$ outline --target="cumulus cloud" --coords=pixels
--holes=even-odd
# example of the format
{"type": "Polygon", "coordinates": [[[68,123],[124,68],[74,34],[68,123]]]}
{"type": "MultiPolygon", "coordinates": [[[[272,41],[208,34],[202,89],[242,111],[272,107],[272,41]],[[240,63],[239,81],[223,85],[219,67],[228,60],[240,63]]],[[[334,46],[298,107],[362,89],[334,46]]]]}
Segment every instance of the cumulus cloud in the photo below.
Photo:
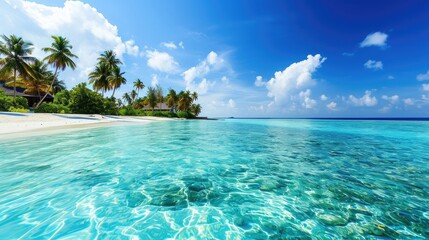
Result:
{"type": "Polygon", "coordinates": [[[227,84],[229,84],[229,78],[225,76],[221,76],[223,77],[221,79],[222,83],[227,84]]]}
{"type": "Polygon", "coordinates": [[[426,73],[418,74],[416,78],[418,81],[424,81],[429,80],[429,69],[426,73]]]}
{"type": "Polygon", "coordinates": [[[422,87],[423,91],[429,91],[429,84],[422,84],[422,87]]]}
{"type": "Polygon", "coordinates": [[[119,35],[117,27],[109,22],[106,18],[93,7],[79,1],[65,1],[63,6],[59,7],[53,7],[42,4],[27,1],[16,0],[10,1],[0,1],[0,17],[2,32],[7,35],[11,34],[15,34],[22,37],[26,40],[33,42],[35,48],[33,54],[40,59],[47,55],[40,48],[50,46],[52,41],[51,35],[60,35],[66,37],[73,46],[72,52],[80,58],[75,60],[77,67],[75,71],[68,70],[64,73],[61,76],[69,87],[73,86],[79,82],[87,80],[88,73],[92,71],[99,55],[102,51],[112,49],[117,53],[118,57],[122,59],[123,54],[138,55],[139,48],[133,40],[123,41],[119,35]],[[75,24],[77,23],[86,23],[84,24],[75,24]]]}
{"type": "Polygon", "coordinates": [[[323,93],[320,97],[320,99],[323,101],[325,101],[329,98],[325,95],[323,93]]]}
{"type": "Polygon", "coordinates": [[[320,54],[313,56],[308,54],[307,59],[302,61],[294,63],[287,67],[285,70],[276,72],[273,77],[266,83],[266,87],[268,90],[268,96],[274,98],[274,102],[281,102],[287,98],[291,92],[298,90],[310,85],[315,84],[315,80],[313,80],[312,75],[321,65],[327,58],[322,58],[320,54]]]}
{"type": "Polygon", "coordinates": [[[367,47],[374,46],[383,47],[387,44],[386,43],[388,36],[387,34],[380,32],[375,32],[367,35],[365,39],[360,43],[360,47],[367,47]]]}
{"type": "Polygon", "coordinates": [[[229,99],[228,104],[229,107],[231,108],[235,108],[236,106],[235,101],[233,99],[229,99]]]}
{"type": "Polygon", "coordinates": [[[334,111],[338,110],[337,109],[336,106],[337,108],[337,103],[335,102],[331,102],[326,105],[326,106],[329,110],[334,111]]]}
{"type": "Polygon", "coordinates": [[[363,65],[366,67],[366,68],[375,70],[379,70],[383,69],[383,63],[381,61],[369,60],[363,65]]]}
{"type": "Polygon", "coordinates": [[[151,86],[154,87],[155,87],[159,84],[158,75],[154,74],[152,74],[151,81],[151,86]]]}
{"type": "Polygon", "coordinates": [[[218,69],[224,64],[224,59],[215,52],[211,51],[204,60],[197,65],[190,68],[181,74],[184,79],[186,85],[186,89],[191,90],[197,91],[198,93],[203,94],[207,92],[208,88],[214,84],[214,82],[210,82],[206,79],[202,79],[200,83],[196,83],[194,79],[200,78],[206,75],[210,72],[214,70],[218,69]]]}
{"type": "Polygon", "coordinates": [[[387,78],[390,80],[392,80],[396,78],[392,75],[389,75],[387,78]]]}
{"type": "Polygon", "coordinates": [[[177,49],[177,47],[175,43],[173,42],[164,42],[162,43],[161,44],[161,45],[167,48],[172,49],[177,49]]]}
{"type": "Polygon", "coordinates": [[[255,82],[254,81],[255,86],[260,87],[265,86],[266,84],[266,82],[262,81],[262,76],[257,76],[255,82]]]}
{"type": "Polygon", "coordinates": [[[153,69],[161,72],[170,73],[174,73],[178,71],[179,65],[174,59],[172,56],[165,52],[160,52],[156,50],[152,51],[148,50],[147,52],[146,50],[146,57],[148,58],[147,63],[148,66],[153,69]]]}
{"type": "Polygon", "coordinates": [[[382,99],[388,101],[393,104],[399,101],[399,96],[397,95],[393,95],[389,97],[390,96],[384,95],[383,94],[382,99]]]}
{"type": "Polygon", "coordinates": [[[184,45],[183,41],[180,41],[179,43],[179,47],[183,49],[184,49],[184,45]]]}
{"type": "Polygon", "coordinates": [[[299,94],[299,95],[302,100],[302,106],[307,109],[311,109],[312,108],[317,104],[316,100],[312,99],[311,98],[311,91],[312,90],[308,89],[305,91],[301,91],[299,94]]]}
{"type": "Polygon", "coordinates": [[[407,98],[403,100],[404,104],[409,106],[414,105],[414,100],[410,98],[407,98]]]}
{"type": "Polygon", "coordinates": [[[360,98],[358,98],[352,95],[349,96],[349,99],[350,103],[356,106],[366,106],[370,107],[371,106],[375,106],[377,103],[377,99],[376,97],[371,95],[372,94],[371,91],[366,90],[364,95],[360,98]]]}

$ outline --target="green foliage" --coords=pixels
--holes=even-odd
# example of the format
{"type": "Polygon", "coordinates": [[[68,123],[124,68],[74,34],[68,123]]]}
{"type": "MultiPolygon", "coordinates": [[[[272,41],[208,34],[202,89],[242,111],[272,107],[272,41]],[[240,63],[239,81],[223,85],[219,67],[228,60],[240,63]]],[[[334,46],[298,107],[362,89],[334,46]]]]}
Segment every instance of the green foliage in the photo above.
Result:
{"type": "Polygon", "coordinates": [[[109,98],[105,98],[103,102],[103,110],[102,114],[109,115],[118,115],[119,111],[117,106],[116,105],[116,99],[113,97],[109,98]]]}
{"type": "Polygon", "coordinates": [[[36,109],[35,108],[35,113],[71,113],[70,109],[66,106],[60,104],[50,103],[45,103],[47,102],[43,103],[36,109]]]}
{"type": "Polygon", "coordinates": [[[28,108],[28,100],[26,98],[22,97],[16,97],[16,101],[14,105],[15,107],[20,108],[28,108]]]}
{"type": "Polygon", "coordinates": [[[104,101],[102,96],[98,93],[94,92],[87,88],[85,83],[80,83],[70,91],[70,100],[69,107],[72,113],[87,114],[102,114],[104,111],[104,101]]]}
{"type": "Polygon", "coordinates": [[[119,115],[124,116],[145,116],[143,115],[142,115],[141,110],[135,109],[130,106],[128,106],[121,108],[119,111],[119,115]]]}
{"type": "Polygon", "coordinates": [[[53,103],[57,104],[61,104],[62,105],[67,106],[69,105],[70,95],[70,91],[66,90],[62,90],[55,95],[53,103]]]}
{"type": "Polygon", "coordinates": [[[191,114],[193,113],[182,111],[178,112],[177,113],[177,117],[182,118],[190,119],[195,118],[195,115],[191,114]]]}
{"type": "Polygon", "coordinates": [[[9,111],[9,110],[11,107],[23,109],[27,109],[28,107],[28,100],[23,97],[18,97],[16,98],[16,102],[13,101],[13,98],[14,97],[5,95],[3,91],[0,91],[0,111],[9,111]]]}
{"type": "Polygon", "coordinates": [[[9,112],[16,112],[25,113],[29,112],[29,109],[25,108],[16,108],[12,106],[9,108],[9,112]]]}

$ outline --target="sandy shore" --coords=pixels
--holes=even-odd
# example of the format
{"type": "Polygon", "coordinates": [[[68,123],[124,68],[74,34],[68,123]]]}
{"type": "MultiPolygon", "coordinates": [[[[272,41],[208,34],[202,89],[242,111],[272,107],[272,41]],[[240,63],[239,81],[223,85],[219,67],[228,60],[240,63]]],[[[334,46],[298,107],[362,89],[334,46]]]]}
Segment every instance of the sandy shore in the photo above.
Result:
{"type": "Polygon", "coordinates": [[[22,135],[23,133],[38,132],[52,130],[92,127],[102,125],[120,123],[147,123],[157,121],[165,121],[172,120],[166,118],[148,117],[116,116],[106,116],[95,114],[60,114],[38,113],[22,113],[0,112],[0,137],[4,137],[14,135],[22,135]]]}

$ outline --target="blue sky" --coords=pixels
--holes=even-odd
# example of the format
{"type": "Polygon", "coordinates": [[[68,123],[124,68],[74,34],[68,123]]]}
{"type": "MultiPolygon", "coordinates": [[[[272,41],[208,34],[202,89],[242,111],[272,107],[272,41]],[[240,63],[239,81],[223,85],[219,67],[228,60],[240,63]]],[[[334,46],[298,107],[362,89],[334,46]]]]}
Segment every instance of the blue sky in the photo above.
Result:
{"type": "Polygon", "coordinates": [[[213,1],[85,1],[81,2],[0,0],[1,33],[19,35],[35,44],[35,56],[44,57],[40,48],[50,44],[49,35],[62,35],[69,38],[79,56],[78,67],[75,71],[66,71],[60,75],[70,88],[82,81],[87,81],[87,73],[93,68],[97,55],[103,50],[114,49],[123,60],[128,83],[117,92],[117,97],[132,89],[132,82],[138,77],[148,86],[158,83],[166,90],[170,87],[180,90],[187,89],[199,92],[204,116],[281,117],[429,117],[429,105],[429,5],[427,1],[213,1]]]}

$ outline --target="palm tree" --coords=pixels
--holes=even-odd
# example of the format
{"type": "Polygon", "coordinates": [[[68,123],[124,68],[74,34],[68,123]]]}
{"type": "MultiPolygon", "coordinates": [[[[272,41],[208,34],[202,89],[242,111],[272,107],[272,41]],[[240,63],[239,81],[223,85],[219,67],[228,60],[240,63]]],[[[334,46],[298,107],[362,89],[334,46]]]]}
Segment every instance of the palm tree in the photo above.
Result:
{"type": "Polygon", "coordinates": [[[153,112],[154,110],[155,105],[156,107],[157,101],[157,96],[155,88],[151,87],[149,87],[147,93],[146,99],[147,103],[152,109],[153,112]]]}
{"type": "Polygon", "coordinates": [[[191,95],[192,101],[194,102],[198,100],[198,93],[197,92],[193,92],[191,95]]]}
{"type": "Polygon", "coordinates": [[[190,108],[191,108],[192,100],[191,94],[189,90],[185,91],[186,92],[181,91],[178,96],[179,100],[178,101],[178,107],[180,111],[184,111],[189,112],[190,108]]]}
{"type": "MultiPolygon", "coordinates": [[[[33,76],[29,75],[25,75],[21,76],[17,79],[16,84],[18,87],[25,88],[24,93],[28,94],[37,95],[40,101],[41,97],[41,92],[45,93],[49,90],[50,77],[52,77],[52,73],[48,69],[48,65],[41,61],[37,60],[29,66],[31,66],[33,72],[33,76]]],[[[10,81],[5,84],[9,86],[14,84],[14,81],[10,81]]]]}
{"type": "Polygon", "coordinates": [[[200,114],[202,109],[200,104],[192,104],[191,110],[194,115],[197,116],[200,114]]]}
{"type": "Polygon", "coordinates": [[[140,90],[144,89],[145,86],[143,82],[139,79],[138,79],[132,84],[134,84],[134,88],[137,89],[137,97],[139,93],[139,89],[140,90]]]}
{"type": "Polygon", "coordinates": [[[46,97],[51,88],[53,87],[55,80],[58,76],[58,70],[64,71],[68,66],[73,70],[77,67],[71,58],[79,58],[71,52],[72,46],[67,39],[61,36],[52,36],[53,40],[54,40],[50,47],[41,49],[45,52],[50,54],[43,59],[48,61],[47,62],[55,67],[55,71],[53,77],[50,87],[48,91],[41,100],[36,106],[36,108],[41,104],[46,97]]]}
{"type": "Polygon", "coordinates": [[[99,63],[103,63],[111,70],[112,70],[120,64],[122,64],[122,62],[116,57],[116,53],[112,50],[107,50],[102,53],[98,59],[99,63]]]}
{"type": "Polygon", "coordinates": [[[16,98],[16,82],[18,74],[23,75],[33,75],[32,70],[28,63],[31,63],[35,61],[35,58],[30,56],[33,50],[32,43],[24,41],[21,37],[19,37],[12,35],[9,37],[3,34],[2,38],[4,43],[0,41],[0,56],[5,54],[5,57],[0,60],[0,65],[1,67],[0,72],[0,76],[9,75],[13,75],[14,99],[14,103],[16,98]]]}
{"type": "Polygon", "coordinates": [[[166,97],[166,102],[167,106],[171,109],[171,112],[174,112],[178,99],[177,95],[175,90],[170,88],[169,91],[169,92],[166,97]]]}
{"type": "Polygon", "coordinates": [[[115,90],[121,86],[121,85],[126,83],[126,79],[123,77],[124,73],[125,72],[121,72],[121,69],[117,66],[115,66],[112,71],[110,76],[107,77],[107,79],[110,85],[110,88],[113,89],[112,97],[114,96],[115,92],[115,90]]]}
{"type": "Polygon", "coordinates": [[[129,94],[127,93],[126,92],[123,96],[123,99],[127,102],[127,106],[130,106],[132,104],[132,100],[129,94]]]}
{"type": "Polygon", "coordinates": [[[156,95],[157,101],[159,104],[158,108],[160,109],[161,107],[161,105],[164,101],[163,90],[161,86],[159,85],[157,85],[156,88],[156,95]]]}
{"type": "Polygon", "coordinates": [[[130,93],[130,96],[131,98],[133,104],[138,94],[137,93],[135,90],[132,90],[130,93]]]}
{"type": "Polygon", "coordinates": [[[107,65],[103,63],[98,63],[94,71],[89,74],[89,84],[93,84],[93,88],[95,91],[99,91],[99,89],[102,93],[103,96],[105,92],[109,90],[110,90],[111,86],[109,82],[108,78],[110,75],[110,71],[107,65]]]}
{"type": "Polygon", "coordinates": [[[58,79],[57,77],[54,81],[52,92],[53,94],[54,95],[59,92],[66,89],[66,86],[64,81],[62,80],[58,80],[58,79]]]}

